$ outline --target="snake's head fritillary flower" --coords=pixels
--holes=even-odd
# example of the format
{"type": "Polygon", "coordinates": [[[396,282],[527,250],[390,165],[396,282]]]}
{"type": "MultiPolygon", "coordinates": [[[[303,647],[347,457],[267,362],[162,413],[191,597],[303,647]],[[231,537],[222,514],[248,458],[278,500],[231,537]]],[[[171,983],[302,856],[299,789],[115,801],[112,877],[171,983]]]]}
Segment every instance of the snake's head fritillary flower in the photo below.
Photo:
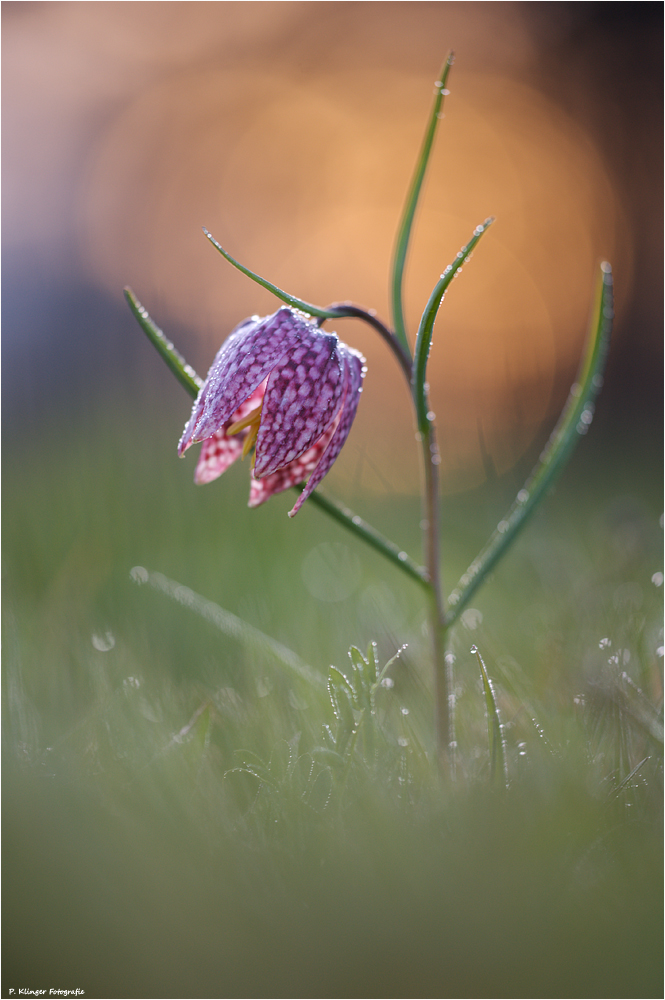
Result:
{"type": "Polygon", "coordinates": [[[177,450],[181,456],[194,443],[203,442],[194,478],[197,484],[212,482],[238,458],[254,451],[249,506],[256,507],[273,495],[310,478],[289,516],[293,516],[331,468],[348,436],[356,411],[366,369],[362,355],[341,342],[335,334],[322,331],[303,314],[283,306],[273,315],[262,318],[254,316],[238,325],[221,347],[194,404],[177,450]]]}

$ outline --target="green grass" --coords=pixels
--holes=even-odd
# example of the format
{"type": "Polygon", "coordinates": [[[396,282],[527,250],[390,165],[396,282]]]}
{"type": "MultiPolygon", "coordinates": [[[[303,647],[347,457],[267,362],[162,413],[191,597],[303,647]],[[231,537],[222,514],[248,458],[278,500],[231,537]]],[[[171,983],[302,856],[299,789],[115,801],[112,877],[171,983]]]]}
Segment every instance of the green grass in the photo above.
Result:
{"type": "MultiPolygon", "coordinates": [[[[246,509],[247,469],[238,466],[209,488],[192,487],[193,463],[173,460],[183,416],[111,415],[101,409],[78,427],[50,427],[5,449],[13,471],[4,502],[4,751],[5,939],[3,997],[9,988],[83,988],[87,997],[616,997],[661,995],[662,749],[661,590],[650,581],[661,568],[658,488],[650,465],[608,433],[608,450],[590,434],[560,484],[454,630],[458,754],[456,782],[442,781],[434,763],[428,644],[419,588],[307,504],[293,523],[286,516],[292,498],[281,496],[255,512],[246,509]],[[408,644],[387,673],[395,686],[376,688],[373,716],[360,697],[336,718],[326,689],[298,678],[264,648],[234,640],[192,610],[129,578],[135,565],[165,574],[290,648],[325,681],[331,663],[351,678],[348,648],[377,641],[379,666],[408,644]],[[472,645],[478,646],[492,681],[505,739],[509,788],[491,778],[484,688],[472,645]],[[326,602],[326,559],[341,567],[348,597],[326,602]]],[[[506,482],[444,503],[445,582],[451,587],[503,512],[514,484],[506,482]]],[[[418,557],[418,501],[353,498],[359,512],[418,557]]]]}

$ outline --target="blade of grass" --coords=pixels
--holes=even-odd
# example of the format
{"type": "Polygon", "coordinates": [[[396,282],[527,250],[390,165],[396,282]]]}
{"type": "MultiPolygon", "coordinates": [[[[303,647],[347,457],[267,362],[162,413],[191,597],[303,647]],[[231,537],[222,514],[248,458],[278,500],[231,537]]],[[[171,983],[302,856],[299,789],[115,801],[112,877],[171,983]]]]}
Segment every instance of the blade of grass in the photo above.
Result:
{"type": "Polygon", "coordinates": [[[651,758],[647,756],[634,766],[630,772],[610,794],[607,799],[610,800],[617,798],[622,791],[628,786],[630,782],[640,770],[643,766],[651,758]]]}
{"type": "Polygon", "coordinates": [[[320,689],[325,688],[326,680],[294,652],[277,641],[222,607],[158,572],[149,571],[141,567],[134,567],[129,576],[139,584],[149,584],[183,606],[188,608],[209,622],[226,635],[236,640],[245,646],[263,653],[267,652],[299,678],[320,689]]]}
{"type": "Polygon", "coordinates": [[[508,783],[507,776],[507,766],[503,730],[493,685],[478,648],[474,645],[471,649],[472,654],[475,654],[480,668],[486,703],[490,760],[490,776],[492,781],[498,780],[499,775],[503,775],[503,782],[507,788],[508,783]]]}
{"type": "Polygon", "coordinates": [[[449,52],[438,80],[435,84],[435,97],[426,130],[422,146],[408,193],[397,235],[392,268],[392,302],[393,324],[397,338],[405,349],[409,351],[403,312],[403,278],[406,259],[414,217],[437,126],[439,120],[449,72],[454,60],[453,52],[449,52]]]}
{"type": "Polygon", "coordinates": [[[341,313],[339,309],[335,310],[327,309],[306,302],[284,291],[268,280],[263,278],[239,262],[219,244],[209,231],[204,226],[203,231],[210,242],[227,261],[248,277],[269,291],[282,301],[294,308],[302,311],[310,315],[325,319],[332,319],[340,317],[341,313]]]}
{"type": "Polygon", "coordinates": [[[426,369],[431,347],[434,323],[443,298],[451,283],[464,264],[485,232],[494,221],[492,216],[476,227],[472,239],[458,253],[454,261],[447,266],[433,290],[421,318],[416,339],[413,368],[412,388],[417,417],[418,428],[421,433],[427,433],[429,428],[427,392],[426,387],[426,369]]]}
{"type": "Polygon", "coordinates": [[[585,350],[576,382],[572,386],[562,413],[538,462],[512,506],[485,546],[463,575],[449,598],[449,607],[446,617],[447,627],[454,622],[488,574],[513,542],[517,534],[561,473],[580,437],[587,431],[593,416],[593,404],[603,382],[602,374],[607,354],[613,319],[613,287],[611,266],[605,262],[601,266],[595,307],[585,350]]]}
{"type": "Polygon", "coordinates": [[[123,292],[130,308],[149,339],[178,380],[192,396],[196,397],[203,381],[167,339],[161,329],[156,325],[130,288],[126,287],[123,292]]]}

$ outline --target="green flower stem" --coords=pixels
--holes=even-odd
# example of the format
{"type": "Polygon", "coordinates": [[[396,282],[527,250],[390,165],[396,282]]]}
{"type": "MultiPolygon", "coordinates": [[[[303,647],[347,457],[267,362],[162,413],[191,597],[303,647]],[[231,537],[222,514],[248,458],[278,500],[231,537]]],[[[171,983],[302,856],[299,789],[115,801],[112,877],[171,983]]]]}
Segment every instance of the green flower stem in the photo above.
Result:
{"type": "Polygon", "coordinates": [[[585,352],[577,379],[571,388],[567,401],[557,424],[538,462],[512,506],[483,549],[467,569],[450,596],[445,625],[450,626],[458,617],[489,573],[513,542],[516,536],[560,474],[579,439],[588,429],[592,419],[594,402],[603,380],[602,375],[608,349],[613,317],[613,287],[611,266],[607,263],[602,263],[595,308],[587,341],[585,352]]]}
{"type": "Polygon", "coordinates": [[[160,328],[156,325],[130,288],[124,288],[124,294],[131,310],[151,342],[178,380],[192,396],[196,397],[203,382],[193,369],[187,364],[185,360],[167,339],[160,328]]]}
{"type": "MultiPolygon", "coordinates": [[[[314,491],[310,496],[309,500],[390,561],[426,589],[431,590],[427,571],[415,563],[406,553],[357,515],[326,497],[318,491],[314,491]]],[[[193,398],[197,396],[202,383],[201,379],[163,334],[130,289],[125,288],[125,296],[140,325],[178,380],[193,398]]]]}
{"type": "Polygon", "coordinates": [[[444,767],[450,763],[449,758],[453,722],[450,698],[451,687],[448,667],[445,659],[446,643],[445,611],[441,571],[439,513],[439,469],[440,459],[434,425],[430,422],[424,433],[420,434],[423,457],[424,483],[423,500],[423,547],[427,570],[431,586],[430,595],[430,625],[432,632],[434,671],[434,705],[436,740],[440,763],[444,767]]]}
{"type": "Polygon", "coordinates": [[[411,387],[417,426],[422,448],[424,475],[424,504],[423,545],[427,569],[432,586],[432,604],[430,618],[433,640],[435,703],[435,720],[439,758],[452,774],[454,770],[454,722],[451,668],[446,661],[446,613],[440,565],[439,489],[438,485],[440,457],[435,437],[434,416],[430,409],[426,371],[432,340],[434,323],[443,298],[451,282],[466,261],[493,219],[489,218],[477,227],[472,238],[445,270],[431,295],[420,321],[416,342],[411,387]]]}
{"type": "Polygon", "coordinates": [[[397,235],[392,268],[392,302],[393,320],[396,337],[408,353],[409,347],[403,312],[403,278],[409,242],[414,218],[443,103],[449,72],[454,60],[452,51],[447,57],[438,80],[435,84],[435,96],[420,154],[408,193],[397,235]]]}
{"type": "Polygon", "coordinates": [[[393,332],[377,317],[373,311],[366,310],[349,302],[332,303],[327,309],[339,317],[351,317],[361,319],[378,332],[386,342],[395,355],[410,387],[412,376],[412,364],[410,354],[404,348],[393,332]]]}
{"type": "Polygon", "coordinates": [[[431,347],[434,323],[444,296],[454,278],[468,260],[475,247],[485,232],[495,219],[491,217],[475,228],[472,239],[458,253],[454,262],[448,265],[434,288],[420,321],[416,340],[412,380],[412,387],[418,430],[425,434],[430,421],[427,393],[426,370],[431,347]]]}

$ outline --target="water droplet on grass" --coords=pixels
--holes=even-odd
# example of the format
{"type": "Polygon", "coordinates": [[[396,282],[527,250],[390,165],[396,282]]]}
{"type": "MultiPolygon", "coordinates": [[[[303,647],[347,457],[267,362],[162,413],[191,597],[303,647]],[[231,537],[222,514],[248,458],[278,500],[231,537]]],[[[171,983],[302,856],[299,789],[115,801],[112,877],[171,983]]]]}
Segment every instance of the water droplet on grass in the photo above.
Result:
{"type": "Polygon", "coordinates": [[[101,652],[106,652],[111,650],[115,645],[115,639],[113,635],[109,630],[102,635],[93,634],[91,640],[94,648],[101,652]]]}
{"type": "Polygon", "coordinates": [[[479,609],[473,608],[469,608],[464,611],[460,617],[462,622],[467,629],[474,630],[482,624],[483,620],[483,614],[479,609]]]}

